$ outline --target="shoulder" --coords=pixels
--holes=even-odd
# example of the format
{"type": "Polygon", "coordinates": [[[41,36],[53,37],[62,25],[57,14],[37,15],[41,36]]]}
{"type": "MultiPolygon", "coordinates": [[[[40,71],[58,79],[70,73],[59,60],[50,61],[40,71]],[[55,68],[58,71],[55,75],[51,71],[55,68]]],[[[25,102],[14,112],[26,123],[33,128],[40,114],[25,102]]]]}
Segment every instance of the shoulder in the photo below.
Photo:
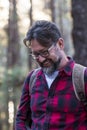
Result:
{"type": "Polygon", "coordinates": [[[37,73],[41,72],[41,68],[40,67],[35,69],[34,69],[30,71],[26,77],[27,78],[25,79],[29,81],[31,77],[33,74],[37,74],[37,73]]]}

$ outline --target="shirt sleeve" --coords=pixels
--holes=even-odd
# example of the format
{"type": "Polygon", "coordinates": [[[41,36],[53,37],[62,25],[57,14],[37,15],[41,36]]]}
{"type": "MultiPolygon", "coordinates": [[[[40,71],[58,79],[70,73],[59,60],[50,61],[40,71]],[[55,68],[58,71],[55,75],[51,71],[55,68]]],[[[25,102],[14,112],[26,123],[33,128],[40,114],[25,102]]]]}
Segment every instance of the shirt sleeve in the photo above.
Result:
{"type": "Polygon", "coordinates": [[[19,105],[16,116],[15,126],[15,130],[27,130],[27,126],[26,128],[27,125],[29,127],[31,124],[32,120],[31,119],[31,115],[30,102],[29,87],[29,83],[30,75],[26,77],[28,78],[25,79],[25,81],[23,85],[22,92],[19,105]]]}

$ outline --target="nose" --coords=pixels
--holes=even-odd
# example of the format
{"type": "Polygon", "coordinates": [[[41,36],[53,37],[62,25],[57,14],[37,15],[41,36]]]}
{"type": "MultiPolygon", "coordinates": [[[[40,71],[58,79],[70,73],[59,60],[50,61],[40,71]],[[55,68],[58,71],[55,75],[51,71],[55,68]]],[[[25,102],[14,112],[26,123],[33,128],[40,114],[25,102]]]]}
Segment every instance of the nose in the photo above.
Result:
{"type": "Polygon", "coordinates": [[[38,61],[42,63],[44,61],[45,61],[46,58],[40,55],[39,55],[37,59],[38,61]]]}

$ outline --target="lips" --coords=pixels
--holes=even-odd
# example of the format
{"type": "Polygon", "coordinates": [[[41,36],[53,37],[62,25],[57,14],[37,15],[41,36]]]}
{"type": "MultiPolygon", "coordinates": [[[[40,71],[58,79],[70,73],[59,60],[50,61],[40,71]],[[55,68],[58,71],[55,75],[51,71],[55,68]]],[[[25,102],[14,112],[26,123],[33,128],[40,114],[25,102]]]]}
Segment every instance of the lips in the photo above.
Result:
{"type": "Polygon", "coordinates": [[[43,64],[44,67],[49,67],[50,65],[50,61],[45,61],[43,64]]]}

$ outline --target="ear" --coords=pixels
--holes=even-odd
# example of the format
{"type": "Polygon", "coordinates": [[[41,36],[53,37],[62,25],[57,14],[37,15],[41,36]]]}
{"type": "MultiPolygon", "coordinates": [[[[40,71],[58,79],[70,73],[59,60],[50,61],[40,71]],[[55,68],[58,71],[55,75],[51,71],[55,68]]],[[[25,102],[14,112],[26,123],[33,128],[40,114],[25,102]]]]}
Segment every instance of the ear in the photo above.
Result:
{"type": "Polygon", "coordinates": [[[64,42],[63,38],[59,38],[57,44],[58,42],[58,46],[61,48],[59,49],[64,49],[64,42]]]}

